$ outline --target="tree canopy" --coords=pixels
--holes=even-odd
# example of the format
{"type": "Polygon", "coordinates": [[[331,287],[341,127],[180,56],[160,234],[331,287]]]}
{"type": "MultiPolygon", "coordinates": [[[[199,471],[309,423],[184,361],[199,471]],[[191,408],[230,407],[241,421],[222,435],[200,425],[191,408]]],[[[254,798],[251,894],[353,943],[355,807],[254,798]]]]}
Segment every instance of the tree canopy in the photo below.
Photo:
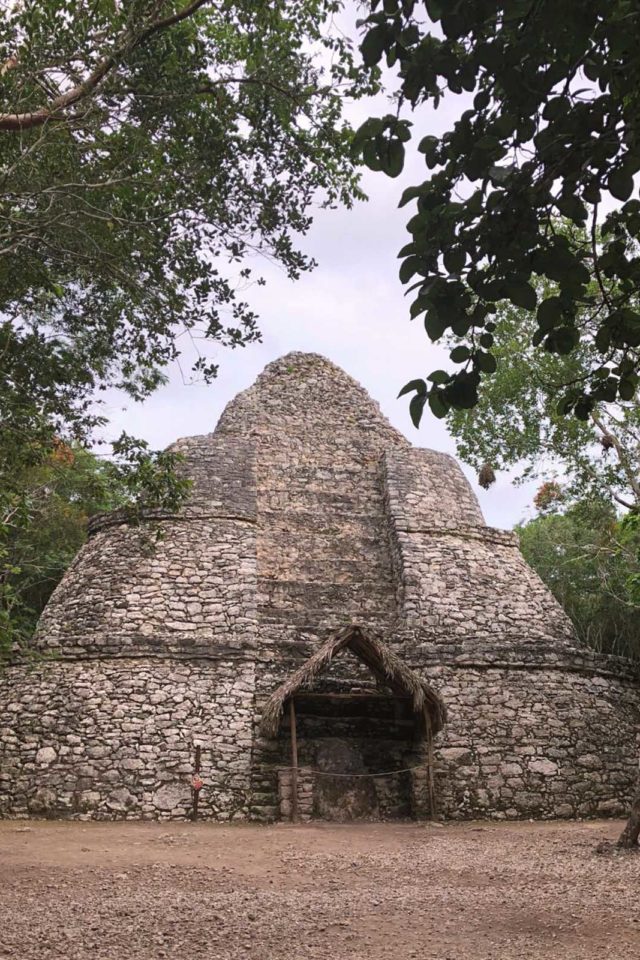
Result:
{"type": "Polygon", "coordinates": [[[26,469],[13,483],[22,493],[13,503],[14,511],[2,516],[0,544],[0,659],[10,651],[12,645],[27,643],[48,598],[86,537],[86,519],[93,513],[125,504],[130,500],[127,486],[117,469],[87,451],[58,443],[46,458],[26,469]]]}
{"type": "Polygon", "coordinates": [[[407,226],[411,239],[401,252],[400,278],[412,294],[411,317],[422,316],[429,339],[439,342],[448,331],[464,339],[467,350],[457,354],[458,370],[433,372],[409,382],[403,392],[412,393],[411,411],[417,425],[427,402],[435,416],[443,417],[451,407],[469,408],[477,403],[481,381],[496,368],[493,315],[497,304],[505,301],[536,315],[531,345],[553,354],[568,355],[579,348],[585,337],[583,319],[588,312],[597,359],[584,378],[567,385],[562,395],[562,412],[585,420],[600,401],[629,400],[636,392],[640,362],[640,313],[634,299],[640,280],[640,204],[634,178],[640,167],[640,7],[632,0],[509,0],[461,0],[445,3],[440,0],[371,0],[361,48],[364,64],[375,74],[381,61],[397,71],[396,112],[368,120],[356,134],[356,150],[370,168],[396,177],[402,171],[406,147],[418,130],[418,148],[430,173],[423,183],[405,189],[400,203],[416,205],[407,226]],[[434,136],[420,120],[420,108],[456,94],[462,98],[461,116],[443,136],[434,136]],[[582,229],[576,238],[557,228],[559,215],[582,229]],[[536,278],[557,285],[557,292],[541,297],[536,278]],[[403,111],[412,108],[414,123],[403,111]]]}
{"type": "MultiPolygon", "coordinates": [[[[624,508],[640,508],[640,403],[638,399],[622,400],[613,390],[609,401],[601,400],[592,407],[587,421],[565,416],[558,408],[558,398],[570,383],[583,382],[598,361],[593,335],[594,321],[587,309],[577,315],[584,334],[576,348],[569,354],[557,354],[539,350],[533,343],[537,322],[534,314],[510,304],[499,304],[494,320],[492,352],[496,359],[496,370],[486,374],[479,403],[471,409],[449,409],[447,424],[456,443],[459,456],[480,471],[485,465],[494,470],[516,471],[517,479],[558,480],[574,502],[588,497],[617,503],[624,508]]],[[[466,349],[456,337],[446,337],[453,358],[466,349]]],[[[540,298],[544,296],[541,282],[536,282],[540,298]]],[[[551,294],[554,290],[547,284],[546,291],[551,294]]]]}
{"type": "Polygon", "coordinates": [[[637,522],[638,514],[620,520],[610,502],[595,498],[573,501],[567,498],[552,484],[545,484],[539,499],[540,515],[517,528],[522,552],[528,562],[547,585],[573,622],[578,636],[584,643],[601,652],[635,658],[640,658],[640,527],[637,522]]]}
{"type": "Polygon", "coordinates": [[[93,401],[97,392],[114,385],[141,399],[161,381],[163,368],[190,343],[198,376],[213,377],[217,367],[198,346],[203,340],[238,346],[257,338],[256,316],[242,298],[242,289],[252,281],[257,256],[277,260],[292,278],[312,265],[296,244],[310,226],[312,204],[350,204],[359,193],[349,151],[349,131],[341,119],[343,85],[358,93],[347,42],[326,24],[339,5],[335,0],[280,0],[256,3],[245,0],[126,0],[119,2],[30,1],[6,5],[0,27],[0,348],[4,374],[0,388],[3,428],[22,436],[49,423],[58,434],[86,435],[99,419],[93,401]]]}

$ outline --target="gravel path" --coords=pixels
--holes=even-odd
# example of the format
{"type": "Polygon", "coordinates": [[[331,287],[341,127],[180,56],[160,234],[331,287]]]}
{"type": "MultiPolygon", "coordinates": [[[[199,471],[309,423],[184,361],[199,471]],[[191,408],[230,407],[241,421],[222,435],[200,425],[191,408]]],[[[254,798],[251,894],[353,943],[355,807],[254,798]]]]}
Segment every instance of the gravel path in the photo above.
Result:
{"type": "Polygon", "coordinates": [[[0,822],[0,956],[20,960],[147,960],[153,958],[227,960],[406,960],[592,960],[640,958],[640,854],[615,852],[606,842],[615,838],[621,826],[618,822],[432,825],[398,824],[240,826],[121,823],[87,824],[0,822]]]}

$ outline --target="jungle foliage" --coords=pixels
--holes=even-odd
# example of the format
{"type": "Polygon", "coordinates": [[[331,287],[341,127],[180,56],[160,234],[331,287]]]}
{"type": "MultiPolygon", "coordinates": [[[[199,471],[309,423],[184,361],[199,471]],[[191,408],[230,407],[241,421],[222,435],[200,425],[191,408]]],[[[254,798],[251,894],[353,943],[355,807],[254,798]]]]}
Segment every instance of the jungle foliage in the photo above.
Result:
{"type": "Polygon", "coordinates": [[[0,659],[9,652],[13,644],[24,645],[31,637],[38,617],[50,595],[86,537],[86,521],[93,513],[123,505],[129,500],[126,485],[112,465],[81,449],[58,443],[47,458],[23,470],[21,476],[13,481],[22,493],[14,502],[14,511],[4,517],[3,536],[0,545],[0,659]]]}
{"type": "Polygon", "coordinates": [[[113,385],[140,399],[156,387],[184,341],[194,344],[196,374],[209,380],[217,366],[198,351],[198,340],[238,346],[258,338],[257,318],[238,292],[254,278],[252,259],[259,255],[278,261],[292,278],[312,265],[295,243],[310,227],[312,203],[349,205],[359,193],[349,153],[349,131],[341,119],[343,84],[356,96],[361,89],[353,79],[348,42],[326,26],[339,4],[331,0],[280,0],[276,2],[141,0],[74,2],[69,0],[5,3],[0,25],[0,337],[3,426],[23,436],[32,419],[42,416],[61,434],[83,436],[99,419],[92,401],[95,393],[113,385]]]}
{"type": "Polygon", "coordinates": [[[558,356],[569,356],[590,339],[590,362],[581,379],[567,383],[559,397],[560,411],[586,421],[599,403],[630,400],[636,392],[640,362],[640,314],[635,297],[640,279],[640,203],[634,178],[640,167],[640,9],[634,0],[461,0],[445,3],[440,0],[370,0],[361,49],[364,64],[375,76],[382,62],[397,72],[396,112],[368,120],[356,134],[356,152],[370,168],[396,177],[402,170],[406,150],[415,133],[429,174],[423,183],[405,189],[400,204],[415,204],[407,228],[412,238],[401,251],[400,278],[413,297],[410,316],[423,318],[428,338],[438,342],[450,332],[464,340],[453,361],[459,368],[453,372],[438,370],[409,382],[401,392],[412,393],[411,414],[417,426],[427,403],[435,416],[444,417],[451,408],[472,408],[478,401],[480,383],[497,368],[494,315],[498,304],[509,303],[535,317],[531,347],[558,356]],[[443,136],[433,135],[420,121],[420,108],[455,95],[462,97],[461,116],[443,136]],[[574,239],[556,226],[561,216],[582,229],[574,239]],[[556,285],[557,291],[540,296],[540,281],[556,285]],[[406,118],[405,106],[413,112],[414,122],[406,118]]]}
{"type": "MultiPolygon", "coordinates": [[[[494,319],[492,352],[496,359],[496,370],[486,374],[479,402],[471,409],[449,409],[447,424],[456,442],[458,455],[480,472],[486,464],[494,471],[509,471],[520,481],[536,478],[561,481],[565,492],[574,500],[590,498],[612,501],[625,508],[640,508],[640,403],[637,398],[625,400],[612,392],[610,399],[594,403],[586,420],[566,416],[557,402],[568,384],[584,382],[599,359],[595,339],[598,324],[584,308],[577,315],[583,334],[577,347],[569,354],[557,354],[540,350],[532,343],[538,323],[532,313],[507,303],[499,304],[494,319]]],[[[554,286],[537,281],[536,288],[539,297],[554,295],[554,286]]],[[[447,337],[454,361],[462,347],[459,338],[447,337]]]]}
{"type": "Polygon", "coordinates": [[[640,658],[640,514],[634,513],[620,518],[610,502],[593,498],[567,503],[556,484],[545,484],[538,499],[541,515],[517,528],[523,555],[551,590],[575,625],[578,636],[586,644],[603,653],[640,658]]]}

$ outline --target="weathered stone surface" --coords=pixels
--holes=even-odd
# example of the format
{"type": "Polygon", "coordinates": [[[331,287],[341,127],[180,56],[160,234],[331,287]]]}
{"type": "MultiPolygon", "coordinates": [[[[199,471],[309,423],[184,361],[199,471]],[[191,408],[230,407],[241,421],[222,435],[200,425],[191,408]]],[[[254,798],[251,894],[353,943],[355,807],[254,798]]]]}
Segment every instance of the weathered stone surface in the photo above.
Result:
{"type": "MultiPolygon", "coordinates": [[[[18,660],[0,676],[0,814],[99,818],[183,818],[190,815],[196,745],[202,753],[200,814],[222,820],[288,816],[292,808],[287,725],[276,742],[261,739],[257,724],[265,698],[337,627],[354,621],[378,632],[404,661],[438,690],[448,707],[450,721],[435,743],[435,789],[438,811],[448,817],[616,816],[628,802],[637,775],[638,683],[630,664],[577,648],[569,620],[519,553],[514,534],[485,527],[476,498],[454,460],[442,452],[412,449],[358,384],[322,357],[293,353],[268,366],[257,382],[228,405],[214,434],[177,441],[194,484],[189,503],[179,517],[156,514],[138,527],[118,513],[92,519],[89,539],[55,592],[40,622],[36,646],[56,656],[34,667],[18,660]]],[[[328,799],[327,809],[366,806],[384,816],[406,815],[409,802],[426,809],[424,776],[425,761],[398,719],[361,717],[348,721],[358,729],[354,770],[386,770],[385,775],[328,799]]],[[[300,727],[299,801],[304,818],[318,810],[315,770],[323,761],[322,738],[345,739],[345,720],[324,731],[309,717],[300,727]]],[[[347,657],[333,663],[317,689],[342,695],[377,689],[365,667],[347,657]]]]}
{"type": "Polygon", "coordinates": [[[558,772],[558,765],[552,761],[545,758],[538,759],[532,759],[529,763],[529,770],[534,773],[539,773],[545,776],[555,776],[558,772]]]}

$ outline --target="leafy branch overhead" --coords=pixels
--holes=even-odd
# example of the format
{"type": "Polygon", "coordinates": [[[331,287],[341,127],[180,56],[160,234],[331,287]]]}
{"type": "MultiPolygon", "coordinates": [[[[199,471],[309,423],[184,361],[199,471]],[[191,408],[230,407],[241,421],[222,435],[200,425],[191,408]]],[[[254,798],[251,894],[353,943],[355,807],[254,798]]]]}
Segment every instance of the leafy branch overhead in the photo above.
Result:
{"type": "Polygon", "coordinates": [[[640,7],[632,0],[512,0],[508,3],[489,0],[427,1],[371,0],[361,51],[365,65],[375,76],[382,61],[397,71],[397,115],[367,121],[356,135],[356,150],[369,168],[399,176],[409,140],[420,130],[417,146],[429,174],[422,183],[405,190],[400,203],[416,205],[407,226],[412,239],[401,251],[400,277],[412,295],[411,317],[422,316],[429,339],[439,341],[448,333],[462,339],[450,356],[456,371],[438,371],[407,384],[403,392],[412,392],[411,414],[417,426],[427,402],[435,415],[443,418],[451,408],[469,409],[477,403],[483,375],[495,372],[493,313],[502,301],[536,314],[535,348],[567,356],[592,334],[597,356],[584,377],[561,390],[561,412],[586,420],[598,402],[631,399],[637,388],[640,365],[640,317],[634,297],[640,282],[640,203],[634,178],[640,168],[640,7]],[[420,127],[420,108],[454,94],[463,97],[463,110],[451,129],[439,137],[420,127]],[[538,279],[556,285],[555,292],[540,299],[538,279]],[[402,117],[405,106],[414,110],[414,125],[402,117]],[[579,229],[558,229],[559,218],[579,229]]]}
{"type": "MultiPolygon", "coordinates": [[[[628,509],[640,509],[640,397],[623,401],[612,390],[612,400],[596,402],[585,422],[559,413],[557,395],[563,384],[584,382],[599,361],[593,334],[596,323],[586,315],[579,315],[584,335],[576,349],[567,355],[549,353],[532,345],[537,327],[535,314],[503,302],[499,305],[494,320],[496,326],[492,350],[497,362],[496,370],[484,378],[481,396],[477,405],[468,410],[451,408],[447,415],[447,425],[456,443],[458,456],[480,471],[489,463],[494,470],[518,471],[518,479],[561,477],[565,495],[570,495],[571,502],[594,500],[616,503],[628,509]]],[[[554,294],[555,286],[536,280],[537,293],[541,300],[554,294]]],[[[448,334],[445,339],[454,354],[459,349],[458,338],[448,334]]]]}
{"type": "Polygon", "coordinates": [[[310,226],[312,205],[350,204],[360,195],[350,153],[350,132],[341,117],[344,89],[356,96],[370,81],[355,78],[348,41],[329,25],[338,0],[279,0],[267,4],[242,0],[131,0],[121,3],[47,1],[9,4],[0,23],[0,348],[12,405],[30,404],[35,383],[41,413],[57,417],[60,427],[80,437],[94,426],[88,408],[96,391],[114,385],[141,399],[161,383],[165,366],[186,352],[193,357],[196,375],[208,380],[217,373],[206,343],[240,346],[258,338],[257,318],[242,296],[260,258],[277,261],[293,279],[313,265],[297,245],[310,226]]]}

